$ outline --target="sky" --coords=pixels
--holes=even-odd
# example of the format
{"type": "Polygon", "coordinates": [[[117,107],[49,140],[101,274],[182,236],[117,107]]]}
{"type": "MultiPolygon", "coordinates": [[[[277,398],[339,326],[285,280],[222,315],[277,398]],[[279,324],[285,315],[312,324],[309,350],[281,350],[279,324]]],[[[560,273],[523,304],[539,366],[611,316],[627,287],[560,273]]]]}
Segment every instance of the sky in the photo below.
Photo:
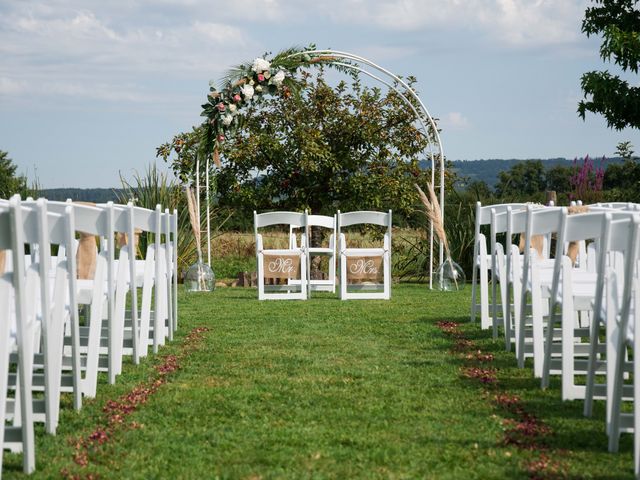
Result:
{"type": "MultiPolygon", "coordinates": [[[[629,141],[640,151],[640,133],[636,130],[611,131],[601,117],[589,113],[585,122],[575,113],[581,96],[580,77],[585,71],[606,69],[619,74],[617,66],[601,63],[598,38],[588,39],[579,31],[588,0],[326,0],[320,3],[301,0],[115,0],[0,0],[0,150],[7,151],[21,173],[37,178],[42,187],[117,187],[153,163],[166,170],[168,166],[155,156],[156,147],[200,122],[200,106],[206,99],[209,80],[218,80],[231,66],[296,45],[314,44],[363,56],[399,75],[417,77],[420,97],[432,116],[438,118],[445,155],[450,161],[495,158],[613,157],[618,142],[629,141]]],[[[638,77],[626,77],[636,85],[638,77]]]]}

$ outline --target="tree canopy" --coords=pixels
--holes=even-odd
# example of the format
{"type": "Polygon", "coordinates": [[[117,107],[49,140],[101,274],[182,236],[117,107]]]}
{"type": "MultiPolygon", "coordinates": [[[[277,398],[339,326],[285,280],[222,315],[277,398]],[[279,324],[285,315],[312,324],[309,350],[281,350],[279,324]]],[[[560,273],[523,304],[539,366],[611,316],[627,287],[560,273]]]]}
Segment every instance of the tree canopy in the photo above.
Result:
{"type": "MultiPolygon", "coordinates": [[[[430,141],[414,124],[414,115],[397,93],[391,90],[385,95],[378,89],[364,86],[355,75],[350,85],[343,81],[332,89],[321,72],[317,77],[303,71],[300,94],[283,93],[258,99],[245,107],[234,136],[220,145],[221,166],[216,170],[217,199],[220,205],[251,211],[255,209],[308,209],[314,213],[333,213],[337,210],[365,209],[382,210],[390,208],[401,213],[409,213],[415,204],[416,196],[413,182],[424,183],[427,174],[419,168],[419,161],[424,159],[423,152],[430,141]]],[[[197,128],[192,132],[180,135],[158,149],[158,154],[166,159],[179,147],[172,166],[177,174],[190,181],[185,165],[190,165],[198,151],[199,133],[197,128]]],[[[408,82],[412,87],[416,80],[409,77],[408,82]]]]}
{"type": "Polygon", "coordinates": [[[9,157],[7,152],[0,150],[0,198],[7,198],[16,193],[22,193],[26,190],[27,184],[26,177],[16,174],[17,167],[9,157]]]}
{"type": "MultiPolygon", "coordinates": [[[[581,31],[588,36],[601,34],[602,40],[600,55],[603,61],[612,61],[625,72],[630,71],[637,75],[640,62],[640,12],[637,8],[638,0],[593,0],[595,5],[586,10],[581,31]]],[[[626,127],[640,128],[640,88],[607,71],[590,71],[582,75],[581,82],[584,98],[578,105],[578,113],[584,119],[587,111],[603,115],[609,127],[620,130],[626,127]]]]}

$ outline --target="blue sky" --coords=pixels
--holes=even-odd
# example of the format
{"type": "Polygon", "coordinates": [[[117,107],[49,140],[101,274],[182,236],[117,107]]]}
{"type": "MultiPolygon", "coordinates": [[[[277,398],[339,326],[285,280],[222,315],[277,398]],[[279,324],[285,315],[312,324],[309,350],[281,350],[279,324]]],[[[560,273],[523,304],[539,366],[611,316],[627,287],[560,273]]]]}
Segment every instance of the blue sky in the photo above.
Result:
{"type": "Polygon", "coordinates": [[[421,98],[433,116],[440,119],[445,154],[449,159],[574,157],[612,155],[618,142],[629,139],[640,153],[640,134],[634,130],[610,131],[601,117],[590,114],[584,122],[575,113],[581,94],[579,78],[587,70],[607,68],[617,73],[616,66],[602,64],[598,56],[599,39],[586,39],[579,31],[587,0],[327,0],[323,2],[284,0],[113,0],[109,2],[88,0],[0,1],[0,150],[6,150],[22,172],[33,178],[34,170],[44,187],[119,187],[119,175],[129,178],[153,162],[166,169],[163,161],[155,159],[155,147],[199,122],[200,106],[206,95],[210,78],[216,80],[231,66],[290,46],[314,43],[321,48],[332,48],[361,55],[400,75],[416,75],[421,98]]]}

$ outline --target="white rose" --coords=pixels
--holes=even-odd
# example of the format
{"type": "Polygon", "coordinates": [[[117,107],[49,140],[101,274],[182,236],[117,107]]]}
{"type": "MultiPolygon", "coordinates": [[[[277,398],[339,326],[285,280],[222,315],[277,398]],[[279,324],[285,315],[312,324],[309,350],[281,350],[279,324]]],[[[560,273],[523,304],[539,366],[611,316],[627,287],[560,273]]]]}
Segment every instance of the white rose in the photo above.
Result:
{"type": "Polygon", "coordinates": [[[222,122],[224,126],[229,126],[231,123],[233,119],[232,115],[228,114],[222,117],[222,122]]]}
{"type": "Polygon", "coordinates": [[[268,80],[271,76],[271,75],[270,71],[265,71],[263,74],[265,78],[266,79],[268,80]]]}
{"type": "Polygon", "coordinates": [[[229,111],[233,113],[234,112],[238,109],[237,108],[235,104],[230,104],[228,107],[229,111]]]}
{"type": "Polygon", "coordinates": [[[253,86],[249,85],[244,85],[241,90],[241,92],[246,100],[250,100],[253,96],[254,94],[254,90],[253,86]]]}
{"type": "Polygon", "coordinates": [[[254,71],[257,73],[261,73],[265,71],[270,69],[270,62],[264,59],[260,58],[256,58],[254,61],[252,69],[254,71]]]}
{"type": "Polygon", "coordinates": [[[270,82],[278,87],[280,87],[282,84],[285,77],[285,75],[284,71],[280,70],[271,78],[270,82]]]}

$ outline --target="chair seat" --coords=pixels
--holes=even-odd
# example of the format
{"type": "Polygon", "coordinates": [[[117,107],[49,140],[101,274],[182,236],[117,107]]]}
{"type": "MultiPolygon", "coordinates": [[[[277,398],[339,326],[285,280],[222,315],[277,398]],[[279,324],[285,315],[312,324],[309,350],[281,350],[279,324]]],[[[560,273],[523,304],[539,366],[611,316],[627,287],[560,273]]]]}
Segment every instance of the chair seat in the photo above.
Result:
{"type": "Polygon", "coordinates": [[[354,256],[382,256],[385,252],[385,248],[345,248],[341,253],[345,256],[349,257],[354,256]]]}
{"type": "Polygon", "coordinates": [[[313,255],[325,255],[323,254],[329,255],[333,255],[334,251],[332,248],[326,247],[311,247],[309,248],[308,249],[309,253],[313,255]]]}

